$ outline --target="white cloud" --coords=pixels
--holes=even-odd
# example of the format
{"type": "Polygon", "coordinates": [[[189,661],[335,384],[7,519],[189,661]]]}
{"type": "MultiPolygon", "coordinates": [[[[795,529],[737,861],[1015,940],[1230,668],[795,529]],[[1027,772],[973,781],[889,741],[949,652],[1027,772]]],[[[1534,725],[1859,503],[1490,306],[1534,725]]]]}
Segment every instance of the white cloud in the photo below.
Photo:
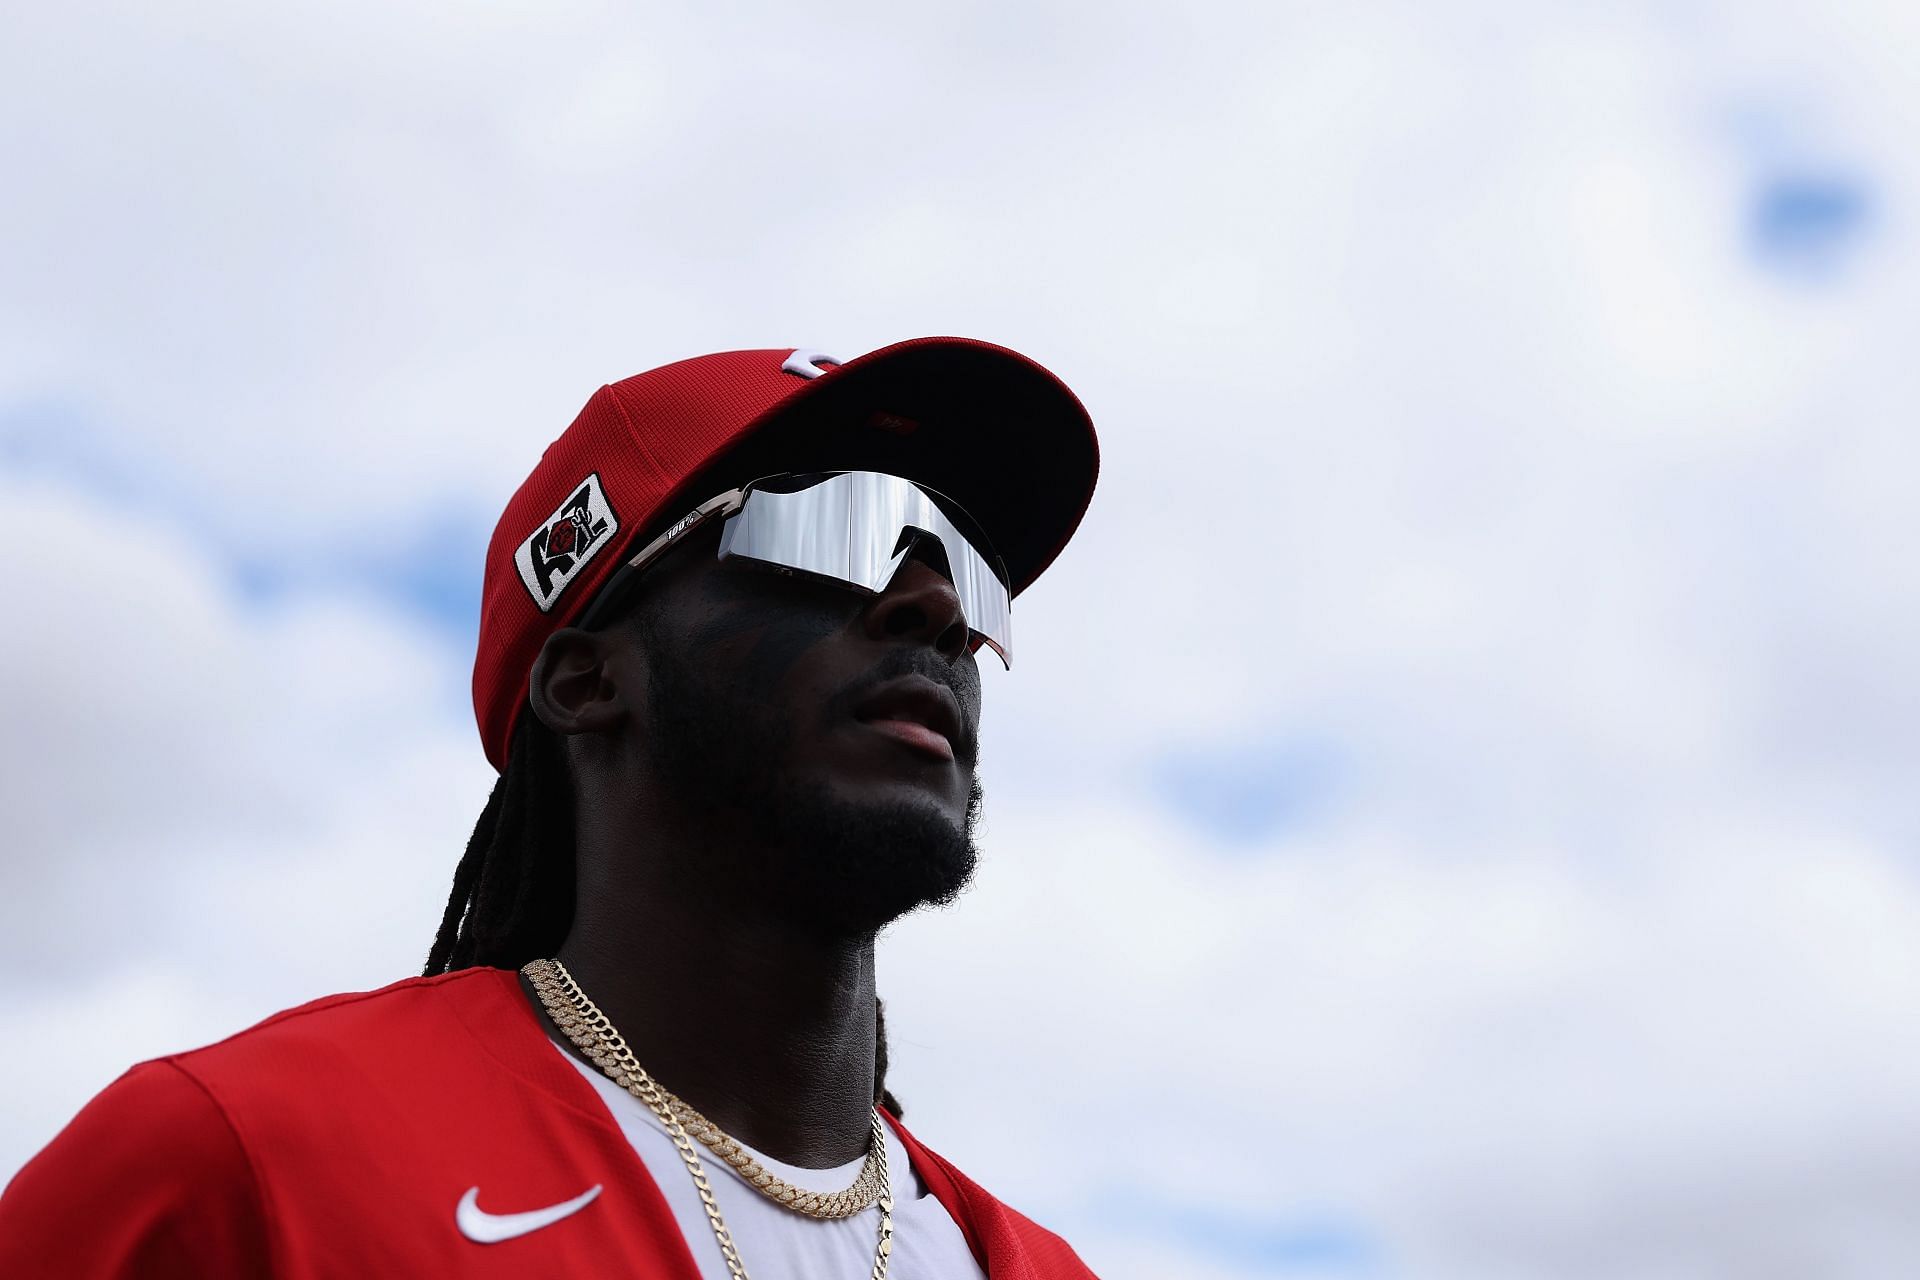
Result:
{"type": "MultiPolygon", "coordinates": [[[[1467,866],[1422,856],[1397,832],[1354,826],[1273,849],[1269,857],[1220,860],[1145,810],[1113,808],[998,817],[984,881],[955,912],[902,928],[884,957],[894,1035],[897,1087],[936,1143],[1035,1211],[1070,1217],[1117,1185],[1274,1224],[1331,1197],[1377,1232],[1380,1247],[1411,1275],[1630,1275],[1659,1263],[1685,1275],[1733,1275],[1751,1247],[1725,1234],[1720,1214],[1793,1256],[1842,1259],[1830,1237],[1855,1195],[1895,1174],[1911,1187],[1920,1163],[1886,1138],[1920,1120],[1907,1083],[1920,1068],[1920,1039],[1907,1015],[1920,989],[1920,887],[1887,855],[1778,821],[1676,823],[1636,857],[1609,862],[1526,848],[1492,849],[1467,866]]],[[[1910,1221],[1877,1191],[1854,1206],[1896,1258],[1920,1244],[1910,1221]]],[[[1101,1258],[1103,1275],[1149,1274],[1117,1251],[1101,1258]]]]}
{"type": "Polygon", "coordinates": [[[419,967],[450,881],[458,824],[476,816],[492,775],[442,709],[447,656],[417,628],[354,599],[309,599],[270,612],[244,603],[204,551],[156,520],[124,514],[110,502],[54,484],[0,479],[0,542],[40,553],[10,556],[0,578],[9,598],[28,603],[20,623],[0,630],[0,663],[10,674],[0,789],[6,824],[0,928],[6,962],[30,979],[0,1004],[9,1044],[44,1043],[43,1055],[16,1055],[16,1104],[0,1127],[0,1165],[19,1162],[76,1106],[138,1057],[207,1040],[334,985],[377,985],[419,967]],[[78,1019],[90,1025],[82,1036],[59,1030],[78,1019]]]}

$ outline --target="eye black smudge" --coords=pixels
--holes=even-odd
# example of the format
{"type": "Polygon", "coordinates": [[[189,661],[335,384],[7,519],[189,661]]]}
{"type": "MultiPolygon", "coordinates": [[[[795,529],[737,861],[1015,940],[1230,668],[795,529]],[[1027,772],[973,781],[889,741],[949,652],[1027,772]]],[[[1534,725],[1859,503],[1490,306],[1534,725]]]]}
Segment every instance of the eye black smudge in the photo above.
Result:
{"type": "Polygon", "coordinates": [[[822,611],[816,614],[787,613],[766,623],[741,665],[740,673],[749,693],[760,695],[771,694],[803,654],[838,630],[844,620],[828,616],[822,611]]]}
{"type": "Polygon", "coordinates": [[[752,638],[752,644],[734,672],[740,694],[761,697],[771,695],[804,653],[844,627],[858,600],[855,594],[811,583],[794,583],[757,576],[714,575],[706,593],[719,609],[691,631],[690,638],[698,649],[752,638]]]}

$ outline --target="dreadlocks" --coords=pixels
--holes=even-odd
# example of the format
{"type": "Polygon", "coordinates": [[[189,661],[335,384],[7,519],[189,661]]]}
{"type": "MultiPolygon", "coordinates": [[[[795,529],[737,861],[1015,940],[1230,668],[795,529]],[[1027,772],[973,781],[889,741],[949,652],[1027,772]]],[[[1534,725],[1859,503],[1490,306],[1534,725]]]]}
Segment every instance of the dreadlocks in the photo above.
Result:
{"type": "Polygon", "coordinates": [[[572,922],[575,868],[573,799],[558,738],[524,708],[511,745],[507,767],[491,792],[455,872],[451,893],[424,971],[428,976],[476,966],[513,968],[556,953],[572,922]]]}
{"type": "MultiPolygon", "coordinates": [[[[571,785],[559,738],[524,707],[511,744],[507,766],[490,794],[454,874],[450,896],[424,970],[426,977],[480,965],[516,969],[533,959],[555,955],[572,924],[575,883],[575,827],[571,785]]],[[[904,1109],[884,1084],[888,1058],[883,1006],[877,997],[874,1101],[898,1118],[904,1109]]]]}

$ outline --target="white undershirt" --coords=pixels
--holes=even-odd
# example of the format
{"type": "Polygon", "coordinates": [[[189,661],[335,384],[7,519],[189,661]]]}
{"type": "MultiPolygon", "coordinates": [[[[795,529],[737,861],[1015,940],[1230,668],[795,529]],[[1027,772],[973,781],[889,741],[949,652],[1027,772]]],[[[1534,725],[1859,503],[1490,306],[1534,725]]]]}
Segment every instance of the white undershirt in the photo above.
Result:
{"type": "MultiPolygon", "coordinates": [[[[871,1275],[879,1223],[877,1205],[845,1219],[819,1220],[779,1206],[747,1184],[729,1164],[695,1144],[715,1199],[746,1271],[757,1280],[863,1280],[871,1275]]],[[[555,1050],[594,1086],[668,1203],[705,1280],[728,1280],[729,1274],[709,1220],[681,1155],[659,1120],[646,1105],[598,1071],[554,1046],[555,1050]]],[[[894,1205],[890,1274],[913,1280],[987,1280],[955,1221],[921,1181],[897,1135],[886,1132],[894,1205]]],[[[762,1165],[782,1179],[809,1190],[836,1191],[852,1184],[865,1158],[834,1169],[800,1169],[747,1149],[762,1165]]]]}

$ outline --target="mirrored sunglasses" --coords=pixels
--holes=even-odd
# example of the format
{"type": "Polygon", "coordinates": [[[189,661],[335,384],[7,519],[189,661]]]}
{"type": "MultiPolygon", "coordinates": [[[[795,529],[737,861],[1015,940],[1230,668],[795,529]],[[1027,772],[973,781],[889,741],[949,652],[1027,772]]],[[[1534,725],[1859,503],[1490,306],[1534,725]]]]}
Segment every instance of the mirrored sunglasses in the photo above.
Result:
{"type": "Polygon", "coordinates": [[[883,591],[915,549],[931,539],[943,550],[947,575],[957,593],[974,650],[986,644],[1010,667],[1010,592],[1006,568],[971,518],[950,499],[913,482],[887,474],[857,471],[774,475],[719,495],[689,512],[625,562],[581,618],[580,626],[591,628],[611,619],[630,595],[640,575],[697,530],[721,520],[719,559],[735,558],[782,573],[802,575],[872,593],[883,591]]]}

